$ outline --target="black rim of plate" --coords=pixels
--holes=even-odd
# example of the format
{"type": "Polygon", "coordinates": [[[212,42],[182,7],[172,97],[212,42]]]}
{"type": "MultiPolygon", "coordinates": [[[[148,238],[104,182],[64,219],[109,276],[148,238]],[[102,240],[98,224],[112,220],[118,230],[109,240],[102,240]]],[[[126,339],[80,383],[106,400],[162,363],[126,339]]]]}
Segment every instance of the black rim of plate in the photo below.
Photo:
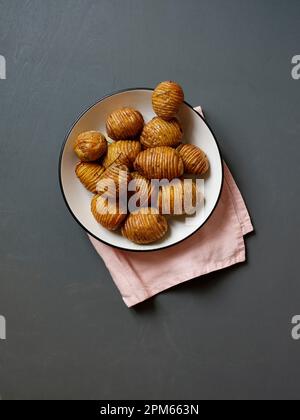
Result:
{"type": "Polygon", "coordinates": [[[120,250],[131,252],[155,252],[167,249],[174,246],[178,245],[192,236],[202,228],[208,221],[214,212],[220,200],[224,182],[224,167],[223,160],[219,144],[213,131],[211,127],[207,121],[188,103],[184,101],[185,105],[186,105],[196,113],[199,118],[201,118],[210,131],[213,137],[217,147],[221,163],[222,171],[222,179],[219,193],[218,198],[214,207],[211,212],[203,223],[192,233],[183,239],[170,245],[162,246],[158,248],[154,249],[140,249],[134,250],[125,248],[110,244],[89,231],[77,218],[70,207],[64,192],[62,181],[62,161],[65,148],[66,144],[71,133],[75,126],[84,115],[101,102],[106,99],[118,94],[133,91],[154,91],[150,88],[140,87],[132,88],[119,90],[105,96],[100,99],[83,111],[72,125],[68,131],[66,135],[63,143],[61,149],[59,160],[59,182],[62,195],[64,199],[66,205],[69,211],[75,220],[81,227],[84,230],[91,236],[97,240],[107,245],[120,250]]]}

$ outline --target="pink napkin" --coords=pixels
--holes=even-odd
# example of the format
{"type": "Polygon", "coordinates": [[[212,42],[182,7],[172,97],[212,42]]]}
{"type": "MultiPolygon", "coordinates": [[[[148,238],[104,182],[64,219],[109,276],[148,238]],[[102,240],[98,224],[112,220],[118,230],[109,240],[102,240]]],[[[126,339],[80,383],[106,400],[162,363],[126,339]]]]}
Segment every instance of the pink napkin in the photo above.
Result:
{"type": "MultiPolygon", "coordinates": [[[[119,250],[104,244],[91,237],[89,237],[96,250],[104,261],[127,306],[131,307],[167,289],[189,280],[230,266],[246,260],[244,236],[253,231],[251,220],[242,196],[226,164],[224,162],[224,183],[220,200],[213,214],[204,227],[188,239],[179,244],[165,250],[155,251],[150,254],[141,252],[137,253],[119,250]]],[[[203,115],[200,107],[195,109],[203,115]]]]}

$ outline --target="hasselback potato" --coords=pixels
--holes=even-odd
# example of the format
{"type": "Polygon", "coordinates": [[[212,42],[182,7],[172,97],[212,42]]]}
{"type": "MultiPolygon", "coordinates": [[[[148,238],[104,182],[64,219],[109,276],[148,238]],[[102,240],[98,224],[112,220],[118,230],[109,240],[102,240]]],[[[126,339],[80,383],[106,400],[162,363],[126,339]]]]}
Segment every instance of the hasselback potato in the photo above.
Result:
{"type": "Polygon", "coordinates": [[[183,135],[183,131],[178,120],[175,118],[173,118],[168,121],[161,119],[163,118],[155,117],[149,123],[145,125],[142,133],[140,139],[141,142],[145,148],[148,148],[160,146],[165,146],[176,147],[181,142],[183,135]]]}
{"type": "Polygon", "coordinates": [[[177,149],[183,161],[184,165],[185,172],[191,174],[200,175],[204,175],[209,169],[209,161],[205,153],[198,147],[194,145],[188,144],[182,144],[177,149]]]}
{"type": "Polygon", "coordinates": [[[164,119],[168,120],[176,116],[179,110],[180,106],[184,100],[184,93],[180,85],[174,82],[170,81],[166,81],[159,84],[155,89],[152,96],[152,104],[154,112],[160,117],[164,119]]]}
{"type": "Polygon", "coordinates": [[[143,117],[140,112],[132,108],[121,108],[111,113],[107,119],[106,123],[106,127],[109,137],[115,140],[132,139],[138,138],[141,133],[143,129],[144,123],[143,117]]]}
{"type": "Polygon", "coordinates": [[[90,191],[94,193],[95,193],[97,192],[96,188],[97,184],[100,180],[102,174],[104,173],[105,169],[104,167],[97,163],[91,162],[79,162],[76,167],[75,171],[77,176],[84,186],[90,191]]]}
{"type": "Polygon", "coordinates": [[[141,152],[137,157],[134,163],[135,170],[148,179],[166,179],[171,180],[178,177],[182,176],[184,169],[183,163],[181,158],[178,152],[174,149],[170,147],[160,146],[162,147],[151,148],[141,152]]]}
{"type": "Polygon", "coordinates": [[[99,195],[95,195],[92,200],[91,205],[91,210],[93,215],[98,223],[99,223],[104,227],[109,230],[114,231],[119,229],[126,218],[126,214],[121,212],[119,206],[112,203],[108,200],[99,195]]]}
{"type": "Polygon", "coordinates": [[[141,144],[139,141],[125,140],[127,141],[120,140],[122,141],[117,141],[113,143],[108,146],[107,154],[103,161],[103,166],[107,168],[109,166],[113,163],[125,164],[126,166],[131,167],[133,166],[133,163],[141,150],[141,144]]]}
{"type": "Polygon", "coordinates": [[[168,225],[167,221],[164,216],[158,214],[158,210],[153,209],[149,208],[143,208],[139,210],[130,214],[126,220],[122,228],[122,233],[124,237],[135,243],[140,244],[149,244],[157,241],[163,238],[166,234],[168,230],[168,225]]]}
{"type": "Polygon", "coordinates": [[[107,143],[106,139],[100,132],[94,131],[87,131],[89,132],[84,132],[79,135],[74,145],[74,150],[80,160],[87,162],[91,161],[95,161],[99,159],[106,153],[107,147],[107,143]]]}

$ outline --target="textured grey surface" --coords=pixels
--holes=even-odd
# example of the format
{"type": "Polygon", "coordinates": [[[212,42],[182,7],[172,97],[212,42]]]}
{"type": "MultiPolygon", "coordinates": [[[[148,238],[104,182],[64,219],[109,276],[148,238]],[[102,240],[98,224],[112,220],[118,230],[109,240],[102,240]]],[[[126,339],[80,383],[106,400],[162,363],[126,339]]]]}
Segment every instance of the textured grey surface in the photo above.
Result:
{"type": "Polygon", "coordinates": [[[0,314],[7,318],[7,341],[0,341],[0,395],[2,399],[31,398],[77,398],[116,399],[143,398],[180,399],[298,398],[300,383],[300,343],[291,340],[291,317],[300,312],[299,251],[299,132],[300,82],[291,79],[291,57],[299,52],[300,1],[270,0],[101,0],[95,1],[63,0],[0,0],[0,53],[7,59],[7,81],[0,80],[0,192],[0,314]],[[68,213],[60,194],[57,177],[58,156],[65,133],[75,118],[85,107],[111,91],[134,86],[153,86],[163,79],[176,79],[184,86],[187,100],[194,105],[202,104],[220,142],[223,153],[241,187],[255,224],[256,234],[247,238],[248,260],[246,264],[193,281],[165,293],[131,311],[125,307],[103,263],[91,246],[84,233],[68,213]]]}

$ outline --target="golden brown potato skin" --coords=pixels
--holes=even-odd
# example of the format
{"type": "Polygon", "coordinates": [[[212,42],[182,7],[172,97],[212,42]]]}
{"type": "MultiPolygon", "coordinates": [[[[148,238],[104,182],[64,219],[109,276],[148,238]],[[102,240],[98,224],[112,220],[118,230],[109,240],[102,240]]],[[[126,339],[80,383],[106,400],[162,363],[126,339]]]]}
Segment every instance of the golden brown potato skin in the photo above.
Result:
{"type": "Polygon", "coordinates": [[[198,147],[194,145],[188,144],[183,144],[185,145],[180,145],[177,149],[183,161],[184,165],[185,172],[189,174],[204,175],[209,169],[209,161],[205,153],[198,147]]]}
{"type": "Polygon", "coordinates": [[[84,186],[90,191],[94,193],[96,193],[97,192],[96,187],[98,182],[100,181],[101,177],[105,170],[100,164],[92,162],[79,162],[76,167],[75,171],[77,176],[84,186]]]}
{"type": "Polygon", "coordinates": [[[98,223],[99,223],[104,227],[109,230],[114,231],[119,229],[124,221],[128,215],[121,213],[118,206],[115,206],[101,196],[99,195],[95,195],[92,200],[91,205],[91,210],[93,215],[98,223]]]}
{"type": "Polygon", "coordinates": [[[148,179],[166,179],[170,180],[183,176],[184,168],[182,160],[178,152],[174,149],[170,147],[160,146],[162,147],[151,148],[141,152],[137,157],[134,163],[135,170],[148,179]]]}
{"type": "Polygon", "coordinates": [[[95,161],[99,159],[106,153],[107,147],[107,143],[106,139],[100,132],[94,131],[87,131],[89,132],[84,132],[79,135],[74,145],[74,150],[78,157],[81,161],[88,162],[95,161]]]}
{"type": "Polygon", "coordinates": [[[106,155],[103,161],[103,166],[107,168],[114,163],[124,164],[132,169],[133,163],[141,150],[141,144],[139,141],[129,140],[121,140],[113,143],[108,146],[108,150],[106,155]]]}
{"type": "MultiPolygon", "coordinates": [[[[107,191],[107,187],[112,187],[111,191],[116,193],[116,197],[118,197],[122,186],[123,193],[127,189],[128,185],[131,180],[131,175],[128,169],[125,165],[113,164],[103,172],[98,183],[97,184],[96,189],[98,194],[102,194],[107,191]]],[[[111,194],[107,194],[108,196],[111,194]]]]}
{"type": "Polygon", "coordinates": [[[167,221],[164,216],[158,214],[158,210],[147,208],[143,208],[129,215],[125,222],[124,226],[122,228],[122,235],[131,241],[137,244],[149,244],[157,241],[162,239],[166,234],[168,230],[168,225],[167,221]]]}
{"type": "Polygon", "coordinates": [[[171,184],[160,187],[158,198],[158,206],[160,214],[177,215],[191,215],[196,212],[199,204],[196,199],[201,197],[199,191],[198,198],[197,195],[197,187],[195,182],[189,183],[184,184],[184,180],[180,179],[175,179],[171,184]]]}
{"type": "Polygon", "coordinates": [[[106,125],[107,132],[109,137],[115,140],[132,139],[138,138],[141,133],[143,129],[144,123],[143,117],[140,112],[132,108],[122,108],[115,111],[107,118],[106,125]]]}
{"type": "Polygon", "coordinates": [[[142,133],[140,139],[141,142],[145,148],[150,148],[154,147],[161,146],[177,147],[181,142],[183,135],[183,131],[178,120],[175,118],[173,118],[168,121],[161,119],[163,118],[155,117],[149,123],[145,125],[142,133]]]}
{"type": "Polygon", "coordinates": [[[172,81],[167,81],[159,84],[155,89],[152,96],[152,104],[154,112],[160,117],[164,119],[168,120],[176,116],[179,110],[180,106],[184,100],[184,94],[183,90],[180,85],[172,81]]]}

